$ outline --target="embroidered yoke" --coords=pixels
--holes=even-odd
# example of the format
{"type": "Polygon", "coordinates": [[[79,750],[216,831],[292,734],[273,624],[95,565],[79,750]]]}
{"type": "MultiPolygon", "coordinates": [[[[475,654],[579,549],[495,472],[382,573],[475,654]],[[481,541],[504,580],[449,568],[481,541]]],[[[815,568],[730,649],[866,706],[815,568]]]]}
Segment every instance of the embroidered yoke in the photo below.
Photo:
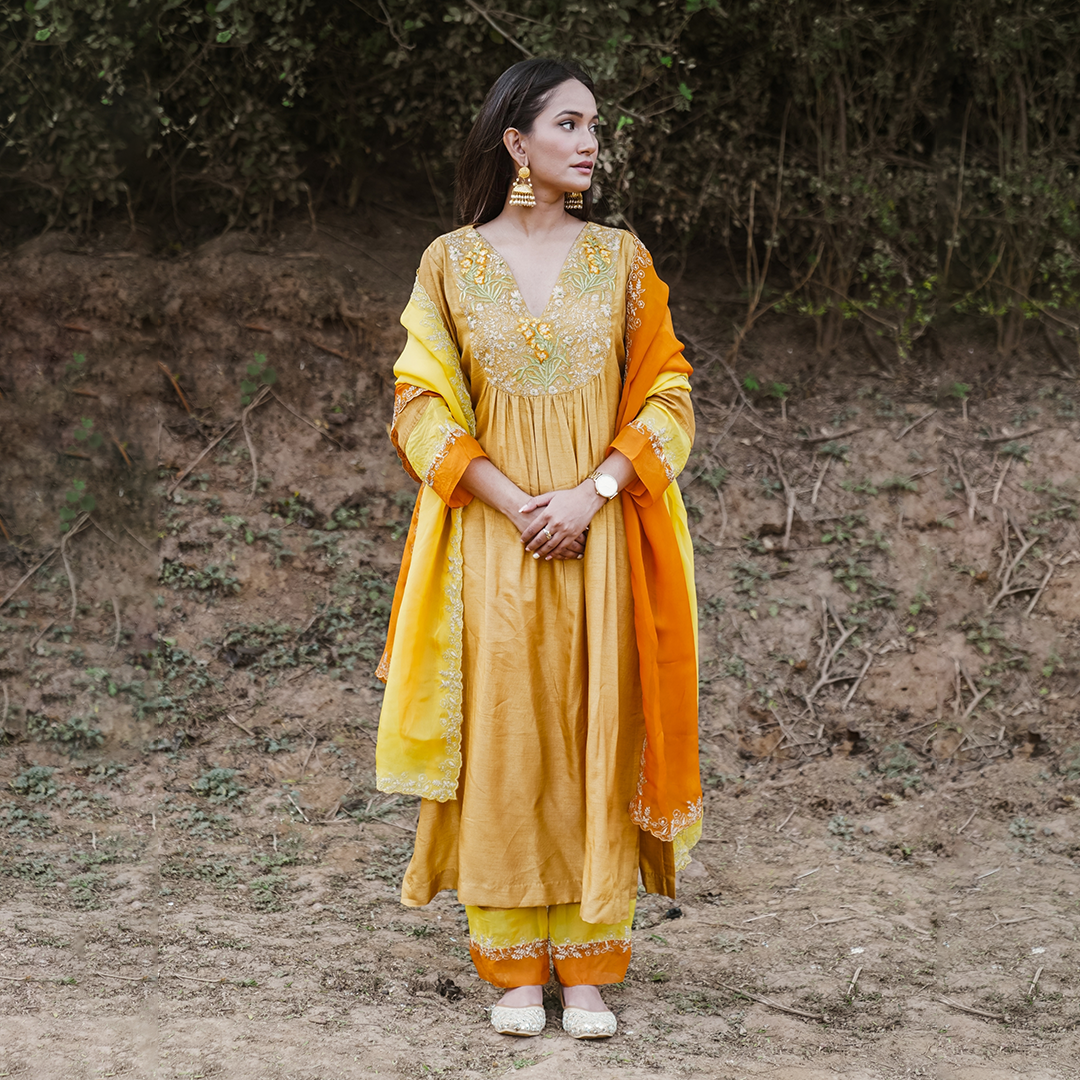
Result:
{"type": "MultiPolygon", "coordinates": [[[[624,505],[616,498],[593,517],[583,560],[539,562],[525,552],[515,528],[501,513],[470,497],[457,483],[471,460],[483,454],[530,496],[581,483],[614,446],[633,460],[640,480],[630,493],[646,504],[663,498],[688,457],[694,429],[685,374],[660,377],[644,405],[620,430],[617,423],[627,362],[627,336],[635,317],[635,276],[652,269],[644,248],[628,233],[589,224],[575,241],[545,310],[537,316],[529,312],[506,263],[476,229],[466,228],[438,239],[425,254],[412,301],[452,339],[472,416],[433,387],[399,378],[392,435],[407,470],[430,489],[420,501],[434,493],[454,517],[450,554],[460,565],[460,715],[443,718],[460,770],[431,778],[428,790],[380,771],[380,787],[424,794],[414,854],[402,887],[402,902],[421,906],[442,888],[455,888],[466,906],[504,909],[576,904],[585,923],[616,924],[628,919],[641,868],[648,888],[672,893],[675,864],[694,837],[675,850],[671,841],[696,821],[694,805],[661,836],[631,812],[641,795],[640,771],[646,730],[624,505]]],[[[384,675],[398,659],[398,645],[384,659],[384,675]]]]}

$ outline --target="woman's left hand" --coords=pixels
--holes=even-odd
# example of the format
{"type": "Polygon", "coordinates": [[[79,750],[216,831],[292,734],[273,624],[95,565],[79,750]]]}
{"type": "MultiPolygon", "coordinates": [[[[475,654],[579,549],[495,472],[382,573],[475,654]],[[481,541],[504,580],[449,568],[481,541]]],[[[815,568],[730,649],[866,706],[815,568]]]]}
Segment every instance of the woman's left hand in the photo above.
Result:
{"type": "Polygon", "coordinates": [[[520,536],[528,552],[539,554],[544,560],[579,557],[573,546],[587,529],[593,517],[606,501],[597,494],[592,483],[588,482],[571,489],[544,493],[529,500],[521,509],[521,513],[530,518],[529,523],[520,536]]]}

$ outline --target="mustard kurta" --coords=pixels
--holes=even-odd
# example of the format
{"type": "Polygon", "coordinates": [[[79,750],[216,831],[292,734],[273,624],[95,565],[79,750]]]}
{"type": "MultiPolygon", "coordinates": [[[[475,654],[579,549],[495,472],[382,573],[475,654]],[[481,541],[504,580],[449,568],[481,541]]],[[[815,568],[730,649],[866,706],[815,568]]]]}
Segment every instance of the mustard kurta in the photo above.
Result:
{"type": "Polygon", "coordinates": [[[665,487],[685,462],[693,432],[688,383],[681,375],[653,396],[623,433],[615,429],[626,364],[627,300],[643,249],[629,233],[589,224],[576,239],[544,312],[530,313],[508,267],[492,246],[471,226],[441,238],[426,252],[419,277],[424,294],[454,343],[476,428],[471,434],[456,422],[444,398],[423,387],[399,387],[394,438],[413,472],[460,512],[461,620],[461,766],[455,799],[423,800],[414,855],[402,887],[405,904],[425,904],[442,888],[455,888],[464,904],[503,908],[579,903],[586,922],[613,923],[625,917],[637,887],[642,838],[653,860],[672,861],[627,813],[637,791],[644,734],[640,677],[622,502],[615,498],[593,517],[583,560],[536,561],[525,551],[515,527],[499,512],[457,490],[457,480],[471,459],[482,453],[529,495],[573,487],[583,481],[615,445],[635,461],[640,477],[651,470],[665,487]]]}

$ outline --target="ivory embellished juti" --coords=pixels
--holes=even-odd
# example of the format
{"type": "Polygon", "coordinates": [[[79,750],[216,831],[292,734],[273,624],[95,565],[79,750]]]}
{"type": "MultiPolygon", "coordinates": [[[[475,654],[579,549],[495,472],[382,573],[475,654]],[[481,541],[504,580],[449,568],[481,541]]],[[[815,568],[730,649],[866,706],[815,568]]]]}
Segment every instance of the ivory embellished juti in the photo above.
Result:
{"type": "Polygon", "coordinates": [[[674,896],[675,876],[701,832],[701,796],[698,773],[696,620],[691,543],[676,479],[694,438],[687,364],[672,330],[666,294],[644,246],[628,232],[586,223],[573,245],[543,313],[530,313],[505,261],[474,227],[438,238],[424,254],[403,323],[410,335],[398,363],[392,438],[408,473],[421,482],[378,674],[386,681],[377,752],[378,788],[423,796],[414,853],[402,885],[402,903],[423,906],[441,889],[455,889],[469,916],[473,955],[481,976],[505,986],[546,981],[549,952],[564,984],[619,981],[629,958],[629,928],[640,875],[646,889],[674,896]],[[639,479],[592,517],[583,560],[534,560],[510,520],[458,486],[468,463],[483,455],[530,496],[575,487],[602,463],[612,447],[632,460],[639,479]]]}

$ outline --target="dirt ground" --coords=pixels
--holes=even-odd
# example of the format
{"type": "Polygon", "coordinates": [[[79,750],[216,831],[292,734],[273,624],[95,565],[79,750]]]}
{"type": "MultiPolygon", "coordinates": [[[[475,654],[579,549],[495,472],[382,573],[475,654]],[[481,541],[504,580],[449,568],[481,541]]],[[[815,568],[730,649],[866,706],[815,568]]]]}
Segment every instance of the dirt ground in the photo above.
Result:
{"type": "Polygon", "coordinates": [[[161,256],[104,238],[88,249],[56,235],[0,256],[0,908],[0,1077],[273,1078],[496,1077],[932,1078],[936,1080],[1079,1077],[1080,563],[1077,390],[1036,350],[1009,365],[961,321],[892,369],[857,333],[839,357],[815,358],[812,326],[788,316],[760,324],[729,375],[717,358],[731,341],[733,284],[709,266],[691,266],[673,286],[675,320],[694,363],[699,436],[682,483],[697,549],[706,828],[676,899],[640,897],[630,977],[607,994],[621,1027],[609,1043],[577,1044],[562,1034],[554,1001],[543,1037],[521,1041],[492,1033],[485,1016],[497,993],[471,973],[464,911],[448,893],[423,910],[396,902],[417,812],[416,801],[375,792],[372,761],[381,687],[373,675],[415,491],[386,440],[402,309],[420,253],[440,226],[373,209],[268,241],[230,234],[188,254],[161,256]]]}

